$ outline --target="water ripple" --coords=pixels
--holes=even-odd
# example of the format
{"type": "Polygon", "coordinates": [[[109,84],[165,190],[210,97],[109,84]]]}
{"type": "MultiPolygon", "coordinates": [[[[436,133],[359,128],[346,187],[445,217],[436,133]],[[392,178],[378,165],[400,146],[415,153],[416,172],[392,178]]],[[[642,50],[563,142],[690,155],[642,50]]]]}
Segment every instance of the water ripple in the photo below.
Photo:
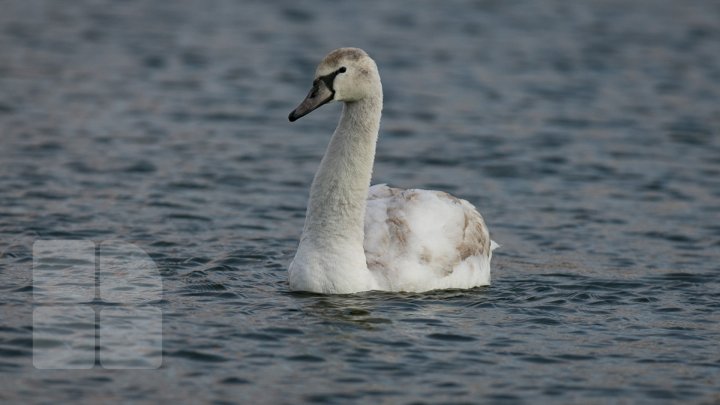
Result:
{"type": "MultiPolygon", "coordinates": [[[[215,403],[438,403],[717,402],[720,284],[717,279],[719,255],[720,140],[717,101],[720,97],[718,4],[664,0],[558,2],[554,0],[418,3],[409,9],[404,3],[244,2],[222,0],[155,2],[8,0],[0,14],[0,207],[0,357],[4,402],[21,404],[35,398],[67,402],[168,402],[183,398],[215,403]],[[382,69],[385,107],[373,181],[404,187],[438,188],[460,195],[479,207],[501,248],[493,258],[493,286],[419,294],[371,292],[343,297],[289,292],[286,273],[302,229],[308,188],[337,119],[338,106],[328,105],[290,126],[285,117],[307,91],[318,58],[332,48],[349,45],[367,47],[382,69]],[[33,311],[47,309],[33,298],[45,288],[33,284],[33,242],[52,238],[127,241],[148,252],[163,279],[163,298],[148,302],[163,313],[162,367],[158,370],[105,370],[99,358],[91,370],[36,370],[32,351],[62,346],[61,336],[34,336],[33,311]]],[[[92,338],[101,328],[78,321],[62,331],[92,338]]],[[[98,298],[81,304],[99,312],[127,307],[98,298]]],[[[103,353],[100,341],[83,346],[83,356],[103,353]]]]}

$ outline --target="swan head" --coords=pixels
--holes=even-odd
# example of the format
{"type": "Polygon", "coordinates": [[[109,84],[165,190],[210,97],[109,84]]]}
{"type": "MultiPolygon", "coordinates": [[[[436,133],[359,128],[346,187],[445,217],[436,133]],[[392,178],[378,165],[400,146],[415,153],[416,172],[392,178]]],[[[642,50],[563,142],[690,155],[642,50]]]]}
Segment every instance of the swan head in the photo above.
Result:
{"type": "Polygon", "coordinates": [[[332,101],[353,102],[369,97],[383,95],[376,63],[360,48],[339,48],[329,53],[321,62],[316,70],[312,88],[305,99],[298,107],[289,114],[289,121],[294,121],[323,105],[332,101]]]}

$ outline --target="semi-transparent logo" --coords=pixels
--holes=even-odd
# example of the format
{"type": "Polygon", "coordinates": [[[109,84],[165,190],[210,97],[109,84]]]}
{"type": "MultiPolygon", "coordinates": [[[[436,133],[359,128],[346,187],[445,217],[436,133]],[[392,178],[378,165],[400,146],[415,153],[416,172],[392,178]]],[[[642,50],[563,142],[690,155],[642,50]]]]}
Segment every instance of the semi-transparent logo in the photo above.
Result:
{"type": "Polygon", "coordinates": [[[38,240],[33,245],[33,295],[35,307],[33,313],[33,364],[38,369],[89,369],[98,366],[108,369],[158,369],[162,363],[162,311],[154,305],[162,299],[162,281],[155,263],[143,250],[132,244],[119,241],[105,241],[99,244],[85,240],[38,240]]]}

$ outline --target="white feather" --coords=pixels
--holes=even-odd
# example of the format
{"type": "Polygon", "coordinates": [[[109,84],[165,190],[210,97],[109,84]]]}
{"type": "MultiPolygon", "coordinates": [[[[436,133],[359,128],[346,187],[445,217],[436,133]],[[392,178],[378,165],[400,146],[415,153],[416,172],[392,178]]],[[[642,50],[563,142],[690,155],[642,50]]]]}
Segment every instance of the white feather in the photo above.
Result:
{"type": "Polygon", "coordinates": [[[365,218],[365,231],[364,248],[368,267],[383,290],[398,291],[421,291],[446,288],[468,288],[490,284],[491,241],[482,218],[471,204],[442,192],[416,189],[408,190],[393,189],[385,185],[377,185],[370,188],[365,218]]]}

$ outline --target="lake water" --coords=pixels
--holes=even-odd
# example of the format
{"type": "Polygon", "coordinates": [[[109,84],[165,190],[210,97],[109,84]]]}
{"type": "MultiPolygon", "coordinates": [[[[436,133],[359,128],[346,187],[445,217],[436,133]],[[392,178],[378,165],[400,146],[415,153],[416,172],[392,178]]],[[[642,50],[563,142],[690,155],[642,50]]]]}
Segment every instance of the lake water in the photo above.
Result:
{"type": "MultiPolygon", "coordinates": [[[[277,1],[5,0],[0,21],[0,403],[108,402],[277,403],[528,403],[719,403],[720,395],[720,3],[709,1],[448,1],[384,2],[277,1]],[[471,290],[409,294],[369,292],[345,297],[289,293],[285,274],[303,225],[307,191],[339,113],[339,105],[328,105],[292,125],[285,118],[309,90],[315,65],[328,51],[344,45],[365,48],[380,66],[386,98],[373,182],[396,186],[441,189],[470,200],[482,211],[494,239],[502,245],[493,259],[493,285],[471,290]],[[110,369],[99,363],[89,370],[45,370],[33,363],[33,309],[45,308],[33,298],[33,244],[39,240],[123,241],[145,251],[158,267],[163,295],[149,303],[162,312],[161,368],[136,370],[110,369]]],[[[93,299],[84,308],[115,308],[114,304],[93,299]]],[[[82,324],[91,339],[98,328],[82,324]]]]}

